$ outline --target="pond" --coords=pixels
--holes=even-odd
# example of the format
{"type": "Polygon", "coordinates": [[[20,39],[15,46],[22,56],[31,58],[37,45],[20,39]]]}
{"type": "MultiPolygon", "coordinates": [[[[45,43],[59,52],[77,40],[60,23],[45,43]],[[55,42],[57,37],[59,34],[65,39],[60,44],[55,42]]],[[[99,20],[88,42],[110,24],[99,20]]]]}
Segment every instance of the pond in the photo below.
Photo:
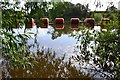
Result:
{"type": "MultiPolygon", "coordinates": [[[[77,40],[78,39],[74,39],[76,38],[72,36],[72,34],[76,34],[80,33],[80,29],[78,28],[72,28],[70,25],[66,24],[68,25],[64,25],[64,28],[60,28],[58,29],[54,27],[56,26],[50,25],[49,24],[48,28],[36,28],[36,26],[32,27],[34,28],[26,29],[26,32],[31,32],[36,33],[38,29],[37,38],[36,36],[37,40],[37,41],[39,45],[39,49],[43,48],[47,50],[48,48],[52,51],[55,51],[58,57],[62,57],[65,53],[66,57],[66,59],[70,58],[73,54],[74,56],[74,50],[77,40]]],[[[33,44],[34,44],[34,40],[35,36],[34,35],[30,35],[32,36],[32,39],[28,40],[28,45],[33,44]]],[[[17,35],[18,31],[20,33],[24,33],[24,27],[25,27],[24,25],[22,29],[14,29],[14,30],[17,35]]],[[[95,26],[94,28],[95,30],[99,30],[100,28],[99,26],[95,26]]],[[[30,50],[34,52],[36,52],[36,49],[38,48],[31,48],[30,50]]]]}
{"type": "MultiPolygon", "coordinates": [[[[51,26],[50,25],[47,29],[43,29],[39,28],[38,31],[39,32],[37,38],[38,43],[40,44],[40,48],[44,47],[44,48],[48,49],[49,48],[53,51],[55,51],[58,57],[61,57],[65,54],[68,59],[71,55],[72,55],[74,51],[74,47],[76,42],[76,39],[75,38],[71,36],[71,32],[72,33],[76,32],[73,30],[66,32],[64,31],[68,31],[64,29],[60,30],[56,30],[51,26]]],[[[28,44],[29,43],[33,43],[33,40],[29,40],[28,44]]],[[[32,48],[31,50],[33,50],[32,48]]],[[[36,51],[35,49],[34,51],[36,51]]]]}
{"type": "MultiPolygon", "coordinates": [[[[47,50],[48,48],[52,51],[56,51],[54,52],[56,53],[58,57],[62,57],[65,53],[66,57],[67,60],[74,52],[74,47],[76,43],[77,40],[72,36],[70,35],[73,34],[74,34],[80,30],[76,29],[72,29],[71,27],[67,26],[66,26],[62,29],[55,29],[53,26],[49,25],[48,28],[36,28],[36,26],[33,27],[35,28],[27,29],[26,32],[31,32],[36,33],[36,30],[38,30],[37,37],[36,36],[37,40],[37,41],[39,45],[39,49],[43,48],[47,50]]],[[[30,35],[32,36],[32,39],[28,40],[28,45],[33,44],[34,44],[34,40],[35,36],[34,35],[30,35]]],[[[20,33],[24,33],[24,28],[22,29],[14,29],[14,30],[17,35],[18,31],[20,33]]],[[[31,48],[30,50],[34,52],[36,52],[36,48],[31,48]]]]}
{"type": "MultiPolygon", "coordinates": [[[[25,32],[31,32],[35,33],[38,32],[36,37],[37,41],[37,42],[39,45],[39,49],[44,49],[47,53],[48,48],[51,52],[55,52],[56,56],[59,57],[63,57],[65,54],[65,61],[69,61],[69,58],[74,55],[76,55],[75,48],[77,40],[78,39],[74,39],[76,38],[71,35],[74,34],[76,35],[81,32],[80,29],[76,28],[71,28],[71,26],[69,25],[65,25],[64,28],[59,29],[57,28],[56,30],[55,26],[51,25],[49,25],[48,28],[39,28],[41,27],[37,28],[35,25],[33,28],[27,29],[24,31],[24,27],[25,27],[24,25],[23,28],[19,29],[14,29],[15,33],[16,34],[21,33],[21,34],[25,32]]],[[[32,34],[31,33],[32,39],[29,39],[27,44],[29,45],[34,44],[34,42],[35,36],[32,34]]],[[[35,45],[34,49],[32,46],[30,49],[31,52],[36,52],[38,48],[35,45]]],[[[14,72],[15,71],[17,75],[17,71],[15,70],[11,70],[10,68],[10,71],[11,75],[15,75],[14,72]]],[[[19,69],[20,71],[21,71],[21,73],[25,73],[24,72],[24,70],[21,70],[20,69],[21,69],[22,68],[18,68],[18,73],[19,73],[19,69]]],[[[99,26],[95,26],[94,30],[95,28],[95,30],[99,30],[100,27],[99,26]]],[[[25,71],[29,73],[30,72],[29,70],[25,71]]],[[[77,65],[77,63],[74,63],[74,65],[77,65]]],[[[21,77],[19,75],[17,76],[21,77]]],[[[26,74],[23,74],[23,76],[24,75],[26,74]]]]}

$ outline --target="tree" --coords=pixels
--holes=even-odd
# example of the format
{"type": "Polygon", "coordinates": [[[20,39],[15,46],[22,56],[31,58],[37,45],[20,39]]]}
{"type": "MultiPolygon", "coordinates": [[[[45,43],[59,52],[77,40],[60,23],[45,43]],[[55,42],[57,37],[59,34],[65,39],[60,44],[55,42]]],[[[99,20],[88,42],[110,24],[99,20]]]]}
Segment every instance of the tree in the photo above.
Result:
{"type": "Polygon", "coordinates": [[[11,27],[16,28],[21,25],[23,25],[24,19],[23,21],[24,17],[24,12],[22,11],[15,11],[16,7],[18,9],[21,7],[15,5],[19,5],[21,3],[17,2],[14,4],[12,4],[7,2],[3,2],[1,3],[2,11],[2,28],[9,28],[10,30],[11,27]],[[19,23],[20,23],[20,24],[19,25],[19,23]]]}
{"type": "Polygon", "coordinates": [[[107,7],[106,11],[113,11],[118,9],[113,5],[114,6],[107,7]]]}
{"type": "Polygon", "coordinates": [[[73,59],[79,63],[80,65],[81,68],[84,69],[86,69],[91,72],[87,72],[89,73],[94,72],[93,76],[96,76],[94,75],[98,74],[104,78],[112,80],[119,80],[120,78],[120,27],[118,23],[114,23],[110,22],[109,24],[105,25],[106,27],[106,31],[105,31],[101,29],[101,31],[92,30],[92,31],[87,29],[86,31],[86,29],[81,31],[82,33],[78,35],[76,35],[77,40],[78,38],[77,46],[76,46],[78,51],[79,50],[77,55],[72,57],[74,58],[73,59]],[[87,66],[83,67],[81,67],[84,64],[87,66]]]}
{"type": "Polygon", "coordinates": [[[3,61],[2,68],[3,68],[3,72],[5,72],[5,76],[9,75],[8,74],[8,71],[6,71],[7,69],[5,71],[4,66],[5,68],[6,66],[11,64],[12,65],[15,67],[19,65],[23,66],[24,68],[28,66],[29,65],[29,61],[30,59],[28,58],[31,58],[32,61],[33,57],[32,59],[33,55],[29,54],[30,52],[29,48],[30,46],[26,44],[29,38],[30,40],[31,36],[30,37],[29,33],[24,33],[22,34],[18,32],[19,33],[15,35],[14,33],[15,33],[13,29],[16,28],[20,27],[19,28],[21,27],[19,26],[23,26],[24,20],[24,15],[25,15],[24,11],[16,11],[16,8],[20,8],[19,6],[19,2],[15,2],[15,4],[14,4],[7,2],[1,2],[2,10],[2,27],[0,31],[1,36],[0,37],[1,37],[2,49],[2,53],[1,52],[0,54],[2,54],[3,61]]]}
{"type": "Polygon", "coordinates": [[[70,19],[70,18],[74,17],[81,18],[79,19],[87,17],[88,13],[88,9],[89,11],[88,6],[88,5],[85,6],[78,3],[77,5],[76,3],[76,5],[70,2],[60,2],[58,3],[53,3],[53,8],[50,10],[52,19],[53,20],[57,17],[61,17],[65,18],[66,21],[69,21],[70,19]]]}
{"type": "MultiPolygon", "coordinates": [[[[40,13],[43,16],[41,17],[45,17],[48,15],[46,13],[48,9],[46,1],[45,3],[27,3],[25,9],[23,7],[21,11],[16,11],[16,8],[19,8],[19,2],[15,2],[15,4],[12,4],[8,2],[2,2],[1,7],[2,5],[2,10],[3,14],[2,19],[2,29],[0,30],[2,47],[2,53],[0,53],[1,54],[2,54],[3,61],[2,65],[3,71],[2,77],[5,78],[7,77],[8,80],[9,76],[14,77],[18,76],[19,74],[13,75],[12,74],[11,72],[17,71],[16,69],[21,69],[17,72],[19,73],[22,70],[26,72],[24,73],[20,73],[21,76],[19,77],[25,77],[26,79],[25,75],[33,78],[37,76],[38,77],[40,76],[40,78],[50,78],[57,77],[55,78],[63,77],[68,78],[73,77],[86,77],[84,78],[88,77],[83,75],[75,68],[77,67],[73,66],[70,60],[67,62],[63,62],[64,58],[65,57],[60,58],[56,58],[55,56],[56,55],[49,52],[49,50],[45,55],[43,51],[39,52],[36,53],[39,58],[37,59],[35,55],[34,55],[35,53],[30,52],[30,48],[33,47],[37,47],[38,49],[39,45],[37,43],[37,38],[36,40],[37,33],[35,34],[30,32],[26,33],[24,29],[24,33],[21,34],[19,31],[18,34],[13,34],[15,33],[13,29],[16,28],[16,24],[20,29],[22,25],[23,27],[24,18],[26,17],[30,18],[36,16],[34,17],[38,17],[40,13]],[[28,34],[32,34],[36,37],[35,38],[34,44],[30,45],[27,44],[28,39],[31,39],[31,36],[28,34]],[[27,69],[33,70],[35,71],[30,71],[34,74],[32,76],[31,73],[28,75],[29,71],[27,69]],[[17,23],[21,23],[20,24],[20,25],[19,24],[17,23]],[[39,74],[43,73],[42,74],[42,75],[39,74]],[[29,11],[30,8],[30,13],[29,11]],[[36,12],[39,11],[38,13],[36,12]],[[38,69],[41,68],[40,70],[38,69]],[[38,74],[40,75],[36,75],[37,74],[38,74]],[[41,13],[42,11],[43,13],[41,13]],[[26,73],[27,71],[28,73],[26,73]]],[[[89,76],[88,78],[90,79],[89,76]]]]}

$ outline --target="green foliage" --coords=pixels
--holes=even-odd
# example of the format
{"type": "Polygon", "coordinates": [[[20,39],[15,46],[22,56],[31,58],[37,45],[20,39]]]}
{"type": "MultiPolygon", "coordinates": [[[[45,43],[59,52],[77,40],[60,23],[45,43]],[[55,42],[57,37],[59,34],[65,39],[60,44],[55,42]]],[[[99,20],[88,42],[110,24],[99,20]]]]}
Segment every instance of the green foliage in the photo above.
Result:
{"type": "Polygon", "coordinates": [[[19,66],[20,67],[13,67],[12,69],[12,65],[8,65],[9,67],[10,76],[14,78],[81,78],[89,80],[91,78],[89,77],[84,75],[80,72],[77,70],[75,66],[72,66],[72,63],[70,59],[68,60],[70,61],[65,62],[64,60],[65,56],[61,57],[62,58],[57,58],[55,54],[55,53],[50,52],[49,48],[46,53],[43,48],[41,51],[37,51],[36,55],[37,54],[36,60],[31,60],[32,66],[33,67],[29,67],[25,69],[24,68],[19,66]]]}
{"type": "Polygon", "coordinates": [[[0,25],[1,27],[2,17],[2,12],[0,8],[0,25]]]}
{"type": "Polygon", "coordinates": [[[29,17],[33,17],[35,20],[37,25],[40,26],[38,25],[39,23],[39,18],[43,18],[46,17],[50,19],[50,21],[54,21],[56,17],[61,17],[66,19],[64,20],[70,20],[70,18],[74,17],[83,18],[87,17],[88,13],[88,5],[85,6],[80,4],[75,4],[77,5],[70,3],[72,2],[57,2],[59,3],[53,2],[28,2],[25,4],[25,8],[24,11],[26,12],[26,16],[29,17]]]}
{"type": "Polygon", "coordinates": [[[114,6],[110,6],[105,10],[108,11],[113,11],[118,9],[113,5],[114,6]]]}
{"type": "MultiPolygon", "coordinates": [[[[15,67],[19,65],[20,65],[25,68],[30,64],[30,60],[35,58],[33,57],[34,55],[30,53],[30,49],[29,51],[30,46],[26,44],[28,39],[32,38],[29,36],[31,35],[25,34],[20,34],[14,35],[13,33],[4,31],[3,29],[1,32],[1,33],[3,37],[2,38],[2,58],[4,59],[3,64],[7,63],[6,64],[8,65],[11,64],[15,67]]],[[[7,73],[6,71],[5,73],[7,73]]]]}
{"type": "Polygon", "coordinates": [[[118,28],[117,29],[113,29],[113,24],[111,23],[109,23],[106,30],[101,29],[101,31],[100,32],[95,30],[86,30],[86,29],[81,31],[82,33],[75,36],[76,38],[77,40],[78,38],[77,46],[76,48],[81,51],[78,52],[80,53],[75,56],[73,56],[73,59],[79,63],[81,67],[84,63],[85,64],[87,65],[83,68],[89,68],[86,66],[89,66],[90,70],[94,72],[93,76],[99,73],[101,77],[108,79],[115,80],[113,79],[118,80],[120,79],[120,29],[119,31],[120,26],[118,24],[117,26],[118,28]]]}
{"type": "MultiPolygon", "coordinates": [[[[25,8],[23,8],[20,11],[19,2],[15,2],[15,4],[14,4],[7,2],[3,2],[1,3],[2,9],[2,30],[0,31],[2,44],[2,51],[3,65],[5,66],[2,66],[3,68],[3,77],[5,77],[9,75],[9,74],[13,77],[17,77],[15,76],[22,77],[39,77],[37,76],[44,77],[64,77],[62,78],[67,77],[65,78],[72,77],[86,77],[77,70],[76,67],[72,66],[72,65],[71,61],[66,62],[62,61],[64,60],[64,57],[60,58],[56,58],[54,53],[53,56],[50,52],[46,52],[49,54],[43,54],[43,52],[38,52],[38,58],[35,57],[34,53],[31,53],[30,50],[31,47],[36,47],[36,45],[38,49],[39,45],[37,44],[37,40],[36,37],[35,38],[35,45],[27,45],[27,41],[32,37],[28,34],[32,34],[31,33],[27,34],[24,30],[24,33],[22,34],[18,32],[18,34],[14,34],[14,32],[13,28],[23,26],[25,16],[26,17],[31,18],[31,17],[35,18],[36,23],[38,26],[39,22],[39,18],[44,17],[48,17],[51,15],[49,10],[51,3],[49,4],[46,2],[40,3],[32,2],[34,3],[29,2],[25,4],[25,8]],[[29,72],[28,70],[25,70],[29,68],[30,72],[30,74],[26,73],[26,71],[29,72]],[[17,73],[17,75],[13,75],[12,74],[11,72],[17,73]],[[5,69],[4,71],[4,67],[6,67],[7,71],[5,69]],[[22,74],[21,72],[20,74],[21,70],[23,70],[22,74]],[[16,69],[18,69],[18,73],[17,71],[16,69]],[[31,72],[33,73],[31,76],[31,72]],[[19,74],[21,75],[19,76],[18,76],[19,74]],[[30,9],[30,13],[29,11],[30,9]],[[40,72],[39,70],[40,68],[40,72]],[[44,74],[41,74],[42,73],[44,74]]],[[[65,7],[64,3],[60,3],[58,4],[54,4],[58,7],[56,8],[55,6],[51,8],[55,8],[55,11],[57,10],[59,12],[57,9],[62,10],[58,8],[60,7],[61,9],[64,4],[65,7]],[[61,7],[59,6],[60,4],[61,6],[61,7]]],[[[57,16],[53,15],[52,14],[51,19],[53,19],[53,17],[60,17],[58,16],[63,14],[61,12],[56,15],[57,16]]],[[[37,33],[33,35],[37,36],[37,33]]],[[[64,8],[67,9],[67,8],[68,7],[64,8]]],[[[55,15],[56,12],[54,12],[55,15]]]]}
{"type": "Polygon", "coordinates": [[[95,23],[100,23],[98,22],[102,20],[101,19],[102,17],[103,19],[102,14],[96,14],[98,13],[94,14],[95,23]]]}
{"type": "Polygon", "coordinates": [[[20,26],[21,25],[22,27],[24,20],[24,12],[20,11],[16,11],[16,8],[19,8],[19,4],[17,1],[15,4],[11,4],[8,2],[2,2],[2,27],[0,31],[1,36],[0,37],[2,45],[1,48],[2,46],[2,53],[1,52],[0,54],[2,54],[3,63],[2,69],[3,67],[3,72],[5,72],[5,76],[7,76],[8,72],[5,70],[4,69],[5,66],[11,64],[15,67],[16,66],[20,65],[24,67],[25,69],[30,63],[30,59],[34,59],[33,58],[34,55],[31,55],[30,52],[30,46],[26,44],[29,38],[30,40],[31,36],[29,34],[25,33],[22,34],[18,32],[18,34],[13,34],[15,33],[13,29],[14,28],[16,28],[16,26],[20,26]],[[29,57],[26,57],[27,56],[29,57]]]}
{"type": "Polygon", "coordinates": [[[64,2],[60,2],[58,3],[53,3],[53,7],[50,11],[52,19],[53,20],[57,17],[65,17],[63,15],[66,8],[66,5],[65,7],[64,2]]]}
{"type": "Polygon", "coordinates": [[[20,7],[16,5],[20,5],[19,4],[17,1],[15,4],[11,4],[7,2],[2,2],[1,7],[2,5],[2,28],[17,28],[22,25],[23,25],[24,21],[24,12],[22,11],[18,11],[14,10],[17,8],[18,10],[20,7]]]}
{"type": "Polygon", "coordinates": [[[62,17],[66,19],[64,20],[68,20],[66,21],[70,20],[70,18],[74,17],[81,18],[79,19],[87,17],[88,13],[87,10],[88,12],[88,5],[86,6],[80,4],[76,4],[76,5],[69,2],[60,2],[55,4],[54,4],[52,9],[51,12],[52,20],[53,20],[57,17],[62,17]]]}

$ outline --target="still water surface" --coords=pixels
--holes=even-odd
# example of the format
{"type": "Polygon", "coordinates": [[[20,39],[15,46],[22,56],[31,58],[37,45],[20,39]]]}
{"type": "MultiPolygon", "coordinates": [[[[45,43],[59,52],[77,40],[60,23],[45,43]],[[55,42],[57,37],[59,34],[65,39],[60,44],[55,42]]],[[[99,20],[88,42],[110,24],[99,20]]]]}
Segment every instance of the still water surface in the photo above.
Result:
{"type": "MultiPolygon", "coordinates": [[[[27,29],[26,32],[31,32],[36,33],[37,29],[38,30],[37,39],[38,44],[39,42],[39,47],[40,49],[44,47],[44,49],[46,49],[47,51],[48,47],[51,51],[55,51],[55,52],[58,57],[62,57],[65,53],[66,57],[66,59],[67,59],[73,55],[74,51],[74,46],[76,45],[76,41],[77,41],[72,35],[71,37],[72,32],[74,35],[77,31],[78,33],[78,29],[72,29],[71,27],[67,26],[66,26],[62,29],[56,29],[50,25],[49,24],[48,28],[36,28],[36,26],[33,27],[35,28],[27,29]]],[[[35,36],[34,35],[30,35],[32,36],[32,39],[28,40],[28,44],[31,45],[29,44],[34,44],[34,40],[35,36]]],[[[17,35],[18,32],[23,33],[24,33],[24,29],[15,29],[14,31],[15,31],[17,35]]],[[[29,50],[36,52],[36,48],[32,48],[29,50]]]]}
{"type": "MultiPolygon", "coordinates": [[[[43,48],[47,50],[48,48],[52,51],[56,51],[55,52],[57,56],[57,57],[61,57],[65,54],[66,57],[64,58],[66,59],[70,58],[73,55],[75,55],[74,51],[77,40],[76,41],[75,37],[71,36],[71,34],[75,34],[80,33],[80,31],[78,28],[74,28],[74,29],[70,27],[72,26],[68,25],[65,25],[64,28],[58,29],[55,28],[55,26],[49,25],[48,28],[39,28],[41,27],[37,28],[35,25],[33,28],[27,29],[25,30],[26,34],[27,32],[31,32],[35,33],[38,32],[37,35],[37,41],[39,45],[39,49],[43,48]]],[[[24,33],[24,27],[25,27],[24,25],[22,29],[14,29],[14,30],[16,34],[18,33],[22,33],[20,34],[24,33]]],[[[33,35],[31,35],[32,37],[33,38],[28,40],[28,45],[33,44],[34,44],[34,40],[35,36],[33,35]]],[[[37,50],[37,48],[31,48],[30,50],[34,52],[38,51],[37,50]]],[[[99,26],[95,26],[94,28],[95,30],[99,30],[100,28],[99,26]]]]}
{"type": "MultiPolygon", "coordinates": [[[[55,51],[57,57],[61,57],[64,56],[65,53],[65,60],[67,60],[73,55],[75,55],[75,48],[77,40],[78,39],[74,39],[76,38],[70,35],[73,34],[77,35],[75,34],[80,33],[80,30],[76,29],[78,28],[74,29],[73,29],[69,26],[64,26],[64,28],[60,29],[55,29],[55,27],[50,25],[49,24],[48,28],[36,28],[36,26],[33,27],[35,28],[27,29],[26,28],[25,32],[31,32],[36,33],[38,31],[37,35],[36,39],[37,37],[37,41],[39,45],[39,49],[45,48],[43,49],[47,51],[49,47],[50,51],[54,52],[55,51]]],[[[35,36],[32,34],[31,33],[32,39],[29,39],[28,41],[28,45],[33,44],[34,44],[34,40],[35,36]]],[[[20,34],[24,33],[24,28],[20,29],[14,29],[15,33],[15,34],[22,33],[20,34]]],[[[33,48],[29,49],[33,52],[36,52],[37,50],[36,46],[35,48],[33,48]]],[[[94,29],[99,30],[99,27],[95,27],[94,29]]],[[[76,63],[75,64],[76,66],[76,63]]]]}

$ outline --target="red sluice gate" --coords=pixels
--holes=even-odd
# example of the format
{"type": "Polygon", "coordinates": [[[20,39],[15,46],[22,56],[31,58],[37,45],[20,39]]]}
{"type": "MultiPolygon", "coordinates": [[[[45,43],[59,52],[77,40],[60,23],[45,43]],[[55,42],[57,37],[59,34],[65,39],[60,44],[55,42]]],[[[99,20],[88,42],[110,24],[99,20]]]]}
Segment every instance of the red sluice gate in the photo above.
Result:
{"type": "Polygon", "coordinates": [[[71,24],[79,24],[79,18],[71,18],[70,20],[71,24]]]}
{"type": "Polygon", "coordinates": [[[91,27],[89,28],[94,28],[95,23],[95,19],[93,18],[87,18],[83,21],[85,21],[85,27],[89,27],[87,28],[91,27]]]}
{"type": "Polygon", "coordinates": [[[55,24],[64,24],[64,18],[56,18],[55,20],[55,24]]]}
{"type": "Polygon", "coordinates": [[[77,29],[79,25],[79,18],[71,18],[70,20],[72,30],[73,29],[77,29]]]}
{"type": "Polygon", "coordinates": [[[48,28],[49,23],[49,19],[47,18],[40,18],[40,27],[43,28],[48,28]]]}

